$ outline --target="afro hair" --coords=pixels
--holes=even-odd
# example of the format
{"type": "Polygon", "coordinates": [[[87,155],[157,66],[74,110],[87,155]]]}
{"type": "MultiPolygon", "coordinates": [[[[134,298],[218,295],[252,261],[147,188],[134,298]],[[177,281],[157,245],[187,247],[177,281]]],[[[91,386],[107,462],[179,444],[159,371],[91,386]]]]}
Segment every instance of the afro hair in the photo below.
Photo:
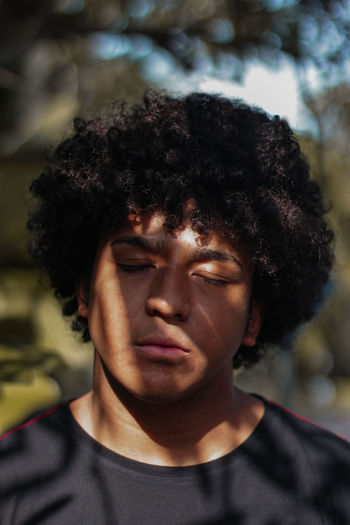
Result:
{"type": "Polygon", "coordinates": [[[309,178],[309,167],[287,123],[276,116],[271,117],[261,110],[217,95],[195,93],[182,97],[171,96],[167,93],[152,90],[145,93],[142,104],[129,106],[117,101],[104,116],[90,121],[74,120],[74,134],[58,146],[52,157],[50,166],[31,184],[31,191],[38,200],[28,223],[32,236],[30,252],[48,278],[57,295],[63,302],[64,315],[74,316],[73,329],[81,332],[85,341],[90,339],[87,321],[77,314],[76,285],[90,276],[100,234],[116,227],[128,213],[140,210],[142,214],[161,210],[166,216],[165,228],[177,228],[184,219],[184,208],[189,199],[196,203],[191,215],[192,227],[202,233],[219,227],[232,242],[239,242],[248,251],[253,271],[253,297],[264,305],[264,320],[256,345],[251,348],[241,346],[234,358],[234,367],[253,365],[262,356],[267,346],[285,344],[298,325],[313,316],[329,277],[332,260],[331,242],[333,235],[324,220],[325,211],[318,185],[309,178]]]}

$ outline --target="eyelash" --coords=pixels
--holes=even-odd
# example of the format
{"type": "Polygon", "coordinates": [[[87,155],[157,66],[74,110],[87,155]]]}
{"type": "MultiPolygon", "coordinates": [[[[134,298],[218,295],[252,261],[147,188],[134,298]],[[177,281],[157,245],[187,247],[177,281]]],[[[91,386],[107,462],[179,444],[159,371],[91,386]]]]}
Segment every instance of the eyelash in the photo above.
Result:
{"type": "Polygon", "coordinates": [[[227,281],[215,279],[209,278],[205,276],[200,275],[199,277],[200,277],[206,282],[211,285],[221,287],[219,286],[224,286],[228,284],[228,282],[227,281]]]}
{"type": "Polygon", "coordinates": [[[134,265],[120,264],[119,262],[118,266],[121,270],[122,271],[128,273],[134,273],[142,271],[148,268],[151,268],[151,265],[134,265]]]}
{"type": "MultiPolygon", "coordinates": [[[[143,271],[148,268],[151,268],[151,265],[132,265],[120,264],[119,262],[118,266],[120,270],[126,273],[135,273],[143,271]]],[[[199,277],[209,284],[218,287],[227,285],[229,283],[226,281],[217,279],[213,279],[206,276],[200,275],[196,275],[199,277]]]]}

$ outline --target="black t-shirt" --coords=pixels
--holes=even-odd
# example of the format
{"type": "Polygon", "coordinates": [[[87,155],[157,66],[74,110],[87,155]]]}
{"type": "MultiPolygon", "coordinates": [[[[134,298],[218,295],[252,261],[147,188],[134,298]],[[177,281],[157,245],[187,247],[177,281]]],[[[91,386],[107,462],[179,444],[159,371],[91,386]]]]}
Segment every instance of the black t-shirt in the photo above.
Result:
{"type": "Polygon", "coordinates": [[[184,467],[164,467],[145,464],[120,456],[96,442],[75,421],[67,405],[60,406],[6,435],[0,442],[0,525],[83,525],[93,524],[104,525],[214,525],[232,524],[239,525],[291,525],[350,524],[350,452],[349,443],[320,428],[289,413],[272,403],[265,401],[266,408],[264,416],[251,436],[234,451],[216,460],[203,464],[184,467]]]}

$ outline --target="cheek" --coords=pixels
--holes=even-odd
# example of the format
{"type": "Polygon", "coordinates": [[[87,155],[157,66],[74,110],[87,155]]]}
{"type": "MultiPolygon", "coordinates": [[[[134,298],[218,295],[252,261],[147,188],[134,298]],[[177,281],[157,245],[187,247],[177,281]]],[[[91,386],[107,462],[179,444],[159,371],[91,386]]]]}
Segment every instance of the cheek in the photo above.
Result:
{"type": "Polygon", "coordinates": [[[123,295],[117,280],[101,276],[103,278],[96,280],[94,288],[91,291],[91,297],[89,309],[89,328],[92,340],[97,348],[102,344],[107,344],[115,343],[126,336],[129,332],[130,320],[132,316],[129,311],[128,304],[123,295]]]}
{"type": "Polygon", "coordinates": [[[198,307],[198,316],[197,321],[200,327],[199,334],[200,339],[207,345],[210,340],[216,347],[221,345],[223,353],[228,347],[235,349],[239,347],[246,332],[249,312],[249,295],[245,293],[239,293],[238,289],[236,293],[232,293],[224,297],[220,296],[220,300],[216,301],[214,296],[201,307],[198,307]]]}

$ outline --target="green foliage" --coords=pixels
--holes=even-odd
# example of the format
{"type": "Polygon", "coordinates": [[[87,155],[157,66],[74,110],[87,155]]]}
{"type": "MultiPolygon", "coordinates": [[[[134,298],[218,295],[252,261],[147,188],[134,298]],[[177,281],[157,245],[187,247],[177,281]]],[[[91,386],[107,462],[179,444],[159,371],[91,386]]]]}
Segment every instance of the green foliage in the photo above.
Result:
{"type": "Polygon", "coordinates": [[[45,299],[45,291],[40,288],[32,272],[24,270],[17,270],[10,268],[3,268],[0,273],[0,381],[18,381],[31,382],[34,372],[46,374],[51,374],[59,368],[64,366],[64,361],[54,348],[48,348],[40,344],[37,337],[38,325],[38,315],[40,311],[40,305],[45,299]]]}
{"type": "Polygon", "coordinates": [[[62,358],[53,351],[48,351],[32,345],[25,345],[20,348],[11,346],[6,346],[0,345],[0,381],[15,382],[23,382],[30,383],[33,379],[34,373],[38,372],[46,374],[50,374],[63,364],[62,358]]]}
{"type": "Polygon", "coordinates": [[[74,113],[94,109],[111,97],[117,95],[126,98],[138,97],[147,83],[167,79],[173,71],[197,71],[227,78],[241,78],[247,61],[255,59],[276,67],[285,56],[299,66],[314,64],[328,80],[347,66],[350,34],[350,6],[348,0],[184,0],[176,1],[166,0],[3,0],[0,6],[0,107],[2,118],[0,124],[0,154],[10,154],[28,142],[40,148],[49,140],[55,141],[74,113]]]}

